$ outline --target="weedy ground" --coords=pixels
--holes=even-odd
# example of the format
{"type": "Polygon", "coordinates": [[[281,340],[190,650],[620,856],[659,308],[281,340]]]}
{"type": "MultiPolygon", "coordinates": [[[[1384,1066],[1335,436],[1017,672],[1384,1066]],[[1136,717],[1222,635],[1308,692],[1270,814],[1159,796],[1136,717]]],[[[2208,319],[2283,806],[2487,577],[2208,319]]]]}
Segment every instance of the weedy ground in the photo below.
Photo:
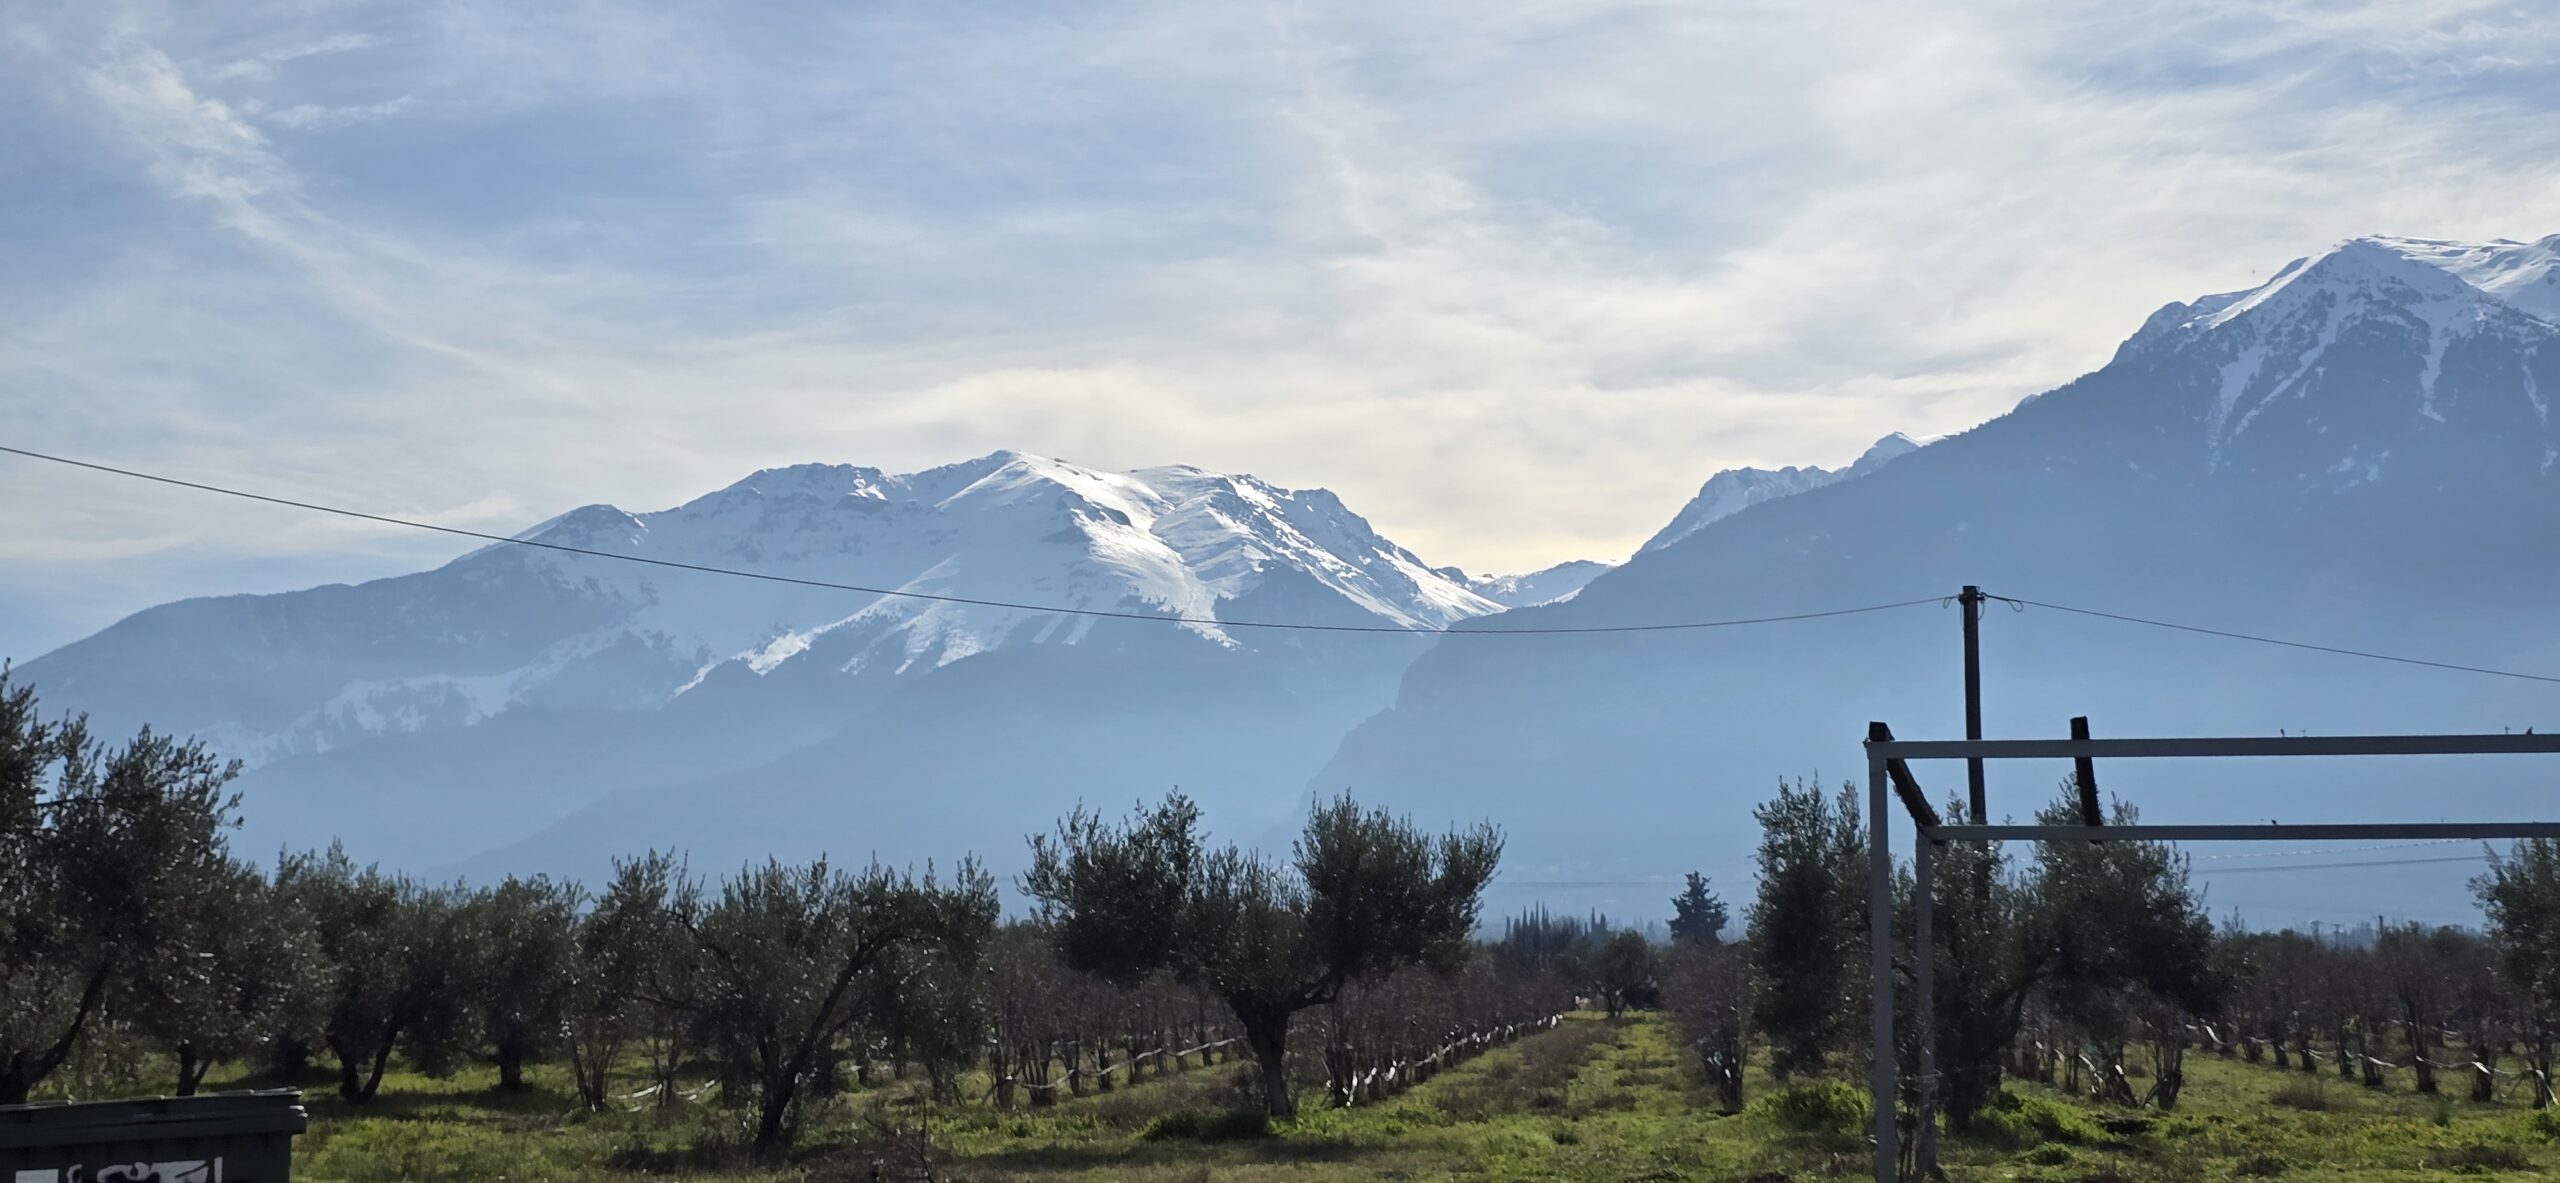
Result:
{"type": "MultiPolygon", "coordinates": [[[[395,1074],[372,1105],[347,1107],[323,1086],[311,1087],[312,1130],[299,1141],[294,1177],[304,1183],[472,1180],[624,1181],[640,1178],[841,1183],[870,1179],[869,1139],[882,1120],[924,1127],[941,1158],[935,1178],[964,1183],[1448,1180],[1640,1183],[1854,1179],[1865,1175],[1863,1093],[1845,1084],[1778,1085],[1755,1075],[1742,1113],[1718,1114],[1663,1021],[1642,1014],[1614,1023],[1587,1015],[1482,1055],[1382,1104],[1349,1110],[1316,1109],[1274,1128],[1247,1116],[1233,1067],[1201,1068],[1041,1108],[1002,1112],[982,1103],[928,1107],[909,1084],[892,1083],[830,1103],[784,1167],[743,1167],[743,1121],[710,1105],[592,1115],[578,1112],[564,1078],[536,1072],[532,1089],[502,1094],[483,1073],[442,1080],[395,1074]]],[[[2016,1084],[1973,1133],[1948,1137],[1942,1157],[1950,1179],[2055,1183],[2269,1179],[2369,1181],[2560,1176],[2560,1116],[2537,1114],[2516,1100],[2487,1104],[2411,1093],[2404,1077],[2387,1090],[2205,1055],[2190,1055],[2186,1092],[2176,1113],[2101,1109],[2038,1086],[2016,1084]]]]}

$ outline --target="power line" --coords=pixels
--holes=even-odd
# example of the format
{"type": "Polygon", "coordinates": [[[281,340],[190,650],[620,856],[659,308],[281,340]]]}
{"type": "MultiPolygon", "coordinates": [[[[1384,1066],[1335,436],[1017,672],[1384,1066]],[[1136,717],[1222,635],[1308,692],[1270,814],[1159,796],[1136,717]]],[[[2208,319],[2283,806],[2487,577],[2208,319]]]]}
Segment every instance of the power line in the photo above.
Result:
{"type": "Polygon", "coordinates": [[[2452,663],[2280,639],[2003,596],[1992,596],[2012,604],[2210,636],[2408,665],[2554,684],[2560,684],[2560,677],[2452,663]]]}
{"type": "Polygon", "coordinates": [[[2198,861],[2295,857],[2313,855],[2361,854],[2393,850],[2468,844],[2472,839],[2437,839],[2349,848],[2313,848],[2279,851],[2252,851],[2199,854],[2190,856],[2198,861]]]}
{"type": "Polygon", "coordinates": [[[2218,868],[2198,871],[2200,875],[2217,876],[2239,874],[2285,872],[2353,868],[2478,862],[2486,860],[2487,855],[2469,855],[2379,860],[2344,861],[2327,863],[2218,868]]]}
{"type": "Polygon", "coordinates": [[[1870,613],[1939,602],[1937,596],[1850,608],[1731,619],[1638,625],[1504,628],[1421,628],[1386,625],[1344,625],[1278,621],[1236,620],[1035,604],[850,584],[591,549],[429,523],[247,491],[0,445],[3,453],[182,488],[377,523],[486,541],[677,570],[862,594],[1039,613],[1217,627],[1343,633],[1426,635],[1558,635],[1632,633],[1707,629],[1819,619],[1870,613]]]}

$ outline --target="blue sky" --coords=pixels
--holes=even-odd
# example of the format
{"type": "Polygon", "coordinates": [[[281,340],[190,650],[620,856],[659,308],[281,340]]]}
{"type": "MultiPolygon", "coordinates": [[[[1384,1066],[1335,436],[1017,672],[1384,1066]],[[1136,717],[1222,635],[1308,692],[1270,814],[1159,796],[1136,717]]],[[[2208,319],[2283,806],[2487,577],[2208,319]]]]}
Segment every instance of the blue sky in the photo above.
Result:
{"type": "MultiPolygon", "coordinates": [[[[660,508],[764,466],[812,459],[912,468],[1011,446],[1112,467],[1181,461],[1331,489],[1430,560],[1495,571],[1627,553],[1718,467],[1844,462],[1883,432],[1958,430],[2090,368],[2163,302],[2244,285],[2352,233],[2534,237],[2560,230],[2560,25],[2517,3],[1931,3],[877,4],[538,4],[465,0],[34,4],[0,18],[0,442],[480,529],[511,530],[585,501],[660,508]]],[[[30,656],[162,599],[380,576],[449,557],[449,543],[0,461],[0,653],[30,656]]]]}

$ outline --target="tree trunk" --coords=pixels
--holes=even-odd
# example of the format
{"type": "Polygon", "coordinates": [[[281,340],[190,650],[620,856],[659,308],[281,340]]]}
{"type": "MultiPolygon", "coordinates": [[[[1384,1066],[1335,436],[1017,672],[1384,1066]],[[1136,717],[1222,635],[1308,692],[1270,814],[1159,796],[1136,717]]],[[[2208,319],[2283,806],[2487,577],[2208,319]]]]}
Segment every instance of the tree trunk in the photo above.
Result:
{"type": "Polygon", "coordinates": [[[1295,1118],[1296,1110],[1287,1077],[1286,1053],[1289,1019],[1287,1012],[1272,1013],[1268,1008],[1239,1007],[1238,1015],[1261,1074],[1266,1112],[1269,1117],[1283,1120],[1295,1118]]]}
{"type": "Polygon", "coordinates": [[[358,1102],[369,1102],[376,1096],[396,1041],[394,1037],[387,1036],[375,1053],[369,1074],[364,1081],[360,1096],[351,1099],[358,1102]]]}
{"type": "Polygon", "coordinates": [[[210,1062],[199,1062],[192,1042],[182,1042],[176,1047],[177,1069],[176,1096],[195,1096],[203,1077],[210,1066],[210,1062]]]}
{"type": "Polygon", "coordinates": [[[309,1071],[312,1049],[300,1040],[278,1039],[270,1043],[268,1061],[270,1074],[285,1079],[297,1079],[309,1071]]]}
{"type": "Polygon", "coordinates": [[[522,1047],[503,1042],[497,1049],[495,1059],[499,1072],[498,1088],[503,1091],[520,1091],[526,1087],[523,1074],[526,1055],[522,1047]]]}
{"type": "Polygon", "coordinates": [[[755,1161],[760,1164],[768,1162],[772,1153],[781,1143],[787,1113],[796,1092],[796,1080],[790,1075],[779,1081],[768,1079],[760,1104],[759,1118],[751,1152],[755,1161]]]}

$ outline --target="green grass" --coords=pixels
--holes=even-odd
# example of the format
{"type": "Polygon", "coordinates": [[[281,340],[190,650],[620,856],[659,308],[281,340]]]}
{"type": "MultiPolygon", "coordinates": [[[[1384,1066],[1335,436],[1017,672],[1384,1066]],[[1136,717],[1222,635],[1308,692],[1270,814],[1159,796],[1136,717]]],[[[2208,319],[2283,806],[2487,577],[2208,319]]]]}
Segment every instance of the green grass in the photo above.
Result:
{"type": "MultiPolygon", "coordinates": [[[[922,1104],[913,1085],[891,1083],[830,1104],[787,1165],[751,1170],[733,1150],[744,1132],[739,1116],[712,1103],[592,1116],[578,1112],[563,1072],[535,1072],[530,1090],[501,1094],[485,1072],[438,1080],[403,1073],[389,1078],[374,1105],[346,1107],[323,1080],[304,1081],[314,1126],[299,1142],[295,1178],[311,1183],[416,1181],[867,1180],[861,1148],[868,1120],[924,1121],[951,1161],[942,1177],[964,1183],[1141,1183],[1563,1180],[1567,1183],[1855,1179],[1865,1171],[1863,1090],[1824,1081],[1780,1085],[1754,1070],[1744,1112],[1719,1116],[1663,1021],[1643,1014],[1615,1024],[1588,1015],[1479,1056],[1379,1105],[1349,1110],[1311,1108],[1293,1123],[1254,1119],[1237,1064],[1198,1069],[1040,1108],[1000,1112],[979,1101],[939,1110],[922,1104]]],[[[2179,1111],[2105,1111],[2041,1086],[2015,1084],[1971,1133],[1946,1137],[1941,1157],[1950,1179],[2062,1183],[2095,1181],[2530,1179],[2560,1174],[2560,1123],[2512,1102],[2480,1104],[2340,1081],[2195,1054],[2179,1111]]]]}

